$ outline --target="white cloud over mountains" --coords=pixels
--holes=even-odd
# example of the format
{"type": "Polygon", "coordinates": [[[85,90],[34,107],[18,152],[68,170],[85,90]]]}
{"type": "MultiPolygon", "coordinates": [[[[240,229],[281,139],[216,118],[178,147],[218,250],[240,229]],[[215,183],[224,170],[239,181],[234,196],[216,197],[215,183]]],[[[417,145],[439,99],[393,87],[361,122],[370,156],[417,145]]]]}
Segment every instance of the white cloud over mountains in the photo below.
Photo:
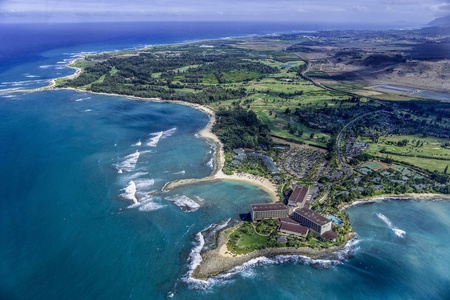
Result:
{"type": "Polygon", "coordinates": [[[450,2],[443,2],[439,0],[345,0],[338,1],[332,0],[282,0],[278,1],[270,0],[249,1],[241,0],[101,0],[92,1],[82,0],[77,1],[59,0],[0,0],[0,21],[40,21],[114,21],[189,20],[207,21],[222,20],[255,21],[277,21],[356,22],[405,21],[426,22],[430,21],[435,17],[450,13],[450,2]]]}

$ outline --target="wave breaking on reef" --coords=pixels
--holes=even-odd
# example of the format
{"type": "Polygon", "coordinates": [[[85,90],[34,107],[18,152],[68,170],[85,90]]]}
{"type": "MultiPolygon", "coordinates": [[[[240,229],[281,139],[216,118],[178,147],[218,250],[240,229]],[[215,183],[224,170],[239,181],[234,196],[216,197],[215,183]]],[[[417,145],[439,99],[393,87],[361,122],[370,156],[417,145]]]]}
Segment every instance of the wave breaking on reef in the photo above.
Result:
{"type": "Polygon", "coordinates": [[[155,132],[150,134],[151,138],[147,141],[146,145],[150,147],[156,147],[161,139],[163,139],[169,137],[174,134],[177,129],[178,128],[172,128],[170,129],[165,131],[155,132]]]}
{"type": "Polygon", "coordinates": [[[124,157],[122,161],[115,166],[118,168],[118,172],[120,173],[124,171],[129,172],[134,170],[135,168],[141,153],[138,151],[135,152],[124,157]]]}
{"type": "Polygon", "coordinates": [[[134,181],[130,181],[127,186],[123,189],[123,192],[120,196],[125,199],[128,200],[130,200],[134,202],[134,204],[138,204],[139,203],[136,197],[136,191],[137,193],[136,185],[134,181]]]}
{"type": "Polygon", "coordinates": [[[403,238],[405,235],[406,233],[407,232],[394,226],[390,220],[383,214],[381,213],[377,213],[377,216],[388,225],[388,226],[397,236],[403,238]]]}
{"type": "Polygon", "coordinates": [[[226,227],[232,219],[228,219],[224,221],[212,224],[203,230],[197,233],[195,237],[194,246],[191,251],[188,258],[188,271],[184,277],[183,276],[183,281],[191,285],[197,289],[204,289],[208,288],[211,284],[211,280],[215,279],[210,279],[206,281],[193,278],[192,276],[195,269],[199,266],[202,261],[201,253],[205,246],[205,238],[204,234],[210,236],[215,235],[219,231],[226,227]]]}
{"type": "Polygon", "coordinates": [[[186,212],[192,212],[198,210],[201,206],[201,205],[205,200],[197,196],[194,196],[195,199],[189,198],[188,196],[182,195],[176,195],[172,197],[168,197],[165,199],[171,202],[172,202],[182,210],[186,212]]]}
{"type": "Polygon", "coordinates": [[[188,258],[188,271],[182,279],[194,289],[207,289],[218,283],[222,283],[227,280],[238,274],[245,275],[256,267],[270,265],[276,265],[290,263],[308,265],[316,269],[327,269],[342,264],[352,256],[354,252],[359,249],[358,245],[360,241],[357,236],[348,241],[344,248],[324,256],[323,258],[312,258],[302,255],[277,255],[272,257],[262,256],[254,258],[221,274],[210,277],[206,280],[198,279],[193,277],[194,270],[202,263],[201,253],[208,249],[206,239],[211,239],[211,235],[216,233],[226,227],[232,219],[228,219],[227,221],[220,223],[213,224],[196,234],[194,244],[188,258]]]}

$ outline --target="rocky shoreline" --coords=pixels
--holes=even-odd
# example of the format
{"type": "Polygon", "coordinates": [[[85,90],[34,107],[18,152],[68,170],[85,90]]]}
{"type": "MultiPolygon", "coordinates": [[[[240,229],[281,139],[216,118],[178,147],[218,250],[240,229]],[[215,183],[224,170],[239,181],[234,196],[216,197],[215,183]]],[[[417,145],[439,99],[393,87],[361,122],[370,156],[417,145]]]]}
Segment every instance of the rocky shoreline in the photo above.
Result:
{"type": "Polygon", "coordinates": [[[450,195],[446,194],[422,193],[407,193],[405,194],[386,194],[382,195],[374,196],[358,199],[350,203],[341,204],[339,208],[341,211],[349,207],[360,204],[377,202],[381,201],[398,200],[407,200],[411,199],[420,200],[450,200],[450,195]]]}
{"type": "MultiPolygon", "coordinates": [[[[221,230],[217,237],[216,248],[201,253],[202,260],[195,268],[192,274],[192,278],[200,280],[206,280],[211,277],[227,272],[252,260],[261,257],[272,257],[280,255],[305,256],[311,258],[318,258],[325,257],[334,253],[346,247],[348,242],[338,247],[330,247],[329,249],[317,250],[309,248],[293,248],[289,247],[269,248],[261,250],[257,250],[244,255],[233,255],[228,253],[224,255],[223,249],[226,249],[227,236],[225,230],[221,230]]],[[[425,193],[423,194],[409,193],[407,194],[389,194],[364,198],[356,200],[349,204],[343,205],[340,210],[356,205],[381,201],[396,200],[407,200],[411,199],[422,200],[450,200],[450,195],[442,194],[435,194],[425,193]]],[[[350,241],[354,237],[354,233],[350,233],[346,240],[350,241]]]]}
{"type": "Polygon", "coordinates": [[[261,257],[272,257],[280,255],[305,256],[311,258],[318,258],[333,254],[337,251],[345,248],[346,244],[338,247],[330,247],[329,249],[317,250],[309,248],[296,248],[290,247],[270,248],[259,250],[243,255],[224,255],[221,252],[222,247],[226,247],[227,238],[224,229],[218,233],[217,242],[217,248],[201,253],[202,260],[194,270],[191,276],[195,279],[202,280],[206,280],[211,277],[227,272],[252,260],[261,257]]]}

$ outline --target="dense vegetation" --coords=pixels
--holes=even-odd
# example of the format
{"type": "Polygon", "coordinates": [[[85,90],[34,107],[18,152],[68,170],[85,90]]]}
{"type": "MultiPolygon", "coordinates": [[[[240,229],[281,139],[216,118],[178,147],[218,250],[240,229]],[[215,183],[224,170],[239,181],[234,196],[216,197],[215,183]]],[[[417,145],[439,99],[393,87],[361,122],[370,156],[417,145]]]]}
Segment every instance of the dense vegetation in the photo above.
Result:
{"type": "MultiPolygon", "coordinates": [[[[351,227],[348,216],[340,210],[342,206],[357,199],[389,193],[450,193],[450,176],[447,168],[450,163],[450,105],[444,102],[428,101],[387,101],[350,92],[355,89],[363,90],[363,85],[324,86],[314,80],[318,78],[341,81],[342,74],[329,74],[321,70],[311,70],[311,65],[328,63],[325,59],[302,60],[306,53],[326,52],[323,45],[330,46],[330,39],[339,44],[349,38],[336,32],[320,33],[313,38],[295,34],[261,38],[255,43],[244,41],[209,41],[207,45],[197,43],[173,46],[164,46],[130,52],[89,56],[77,62],[84,70],[76,79],[59,81],[59,86],[74,87],[90,91],[183,101],[209,105],[216,113],[216,123],[212,130],[224,144],[226,163],[224,173],[242,172],[273,179],[279,183],[280,195],[293,184],[299,182],[316,188],[312,208],[324,215],[332,214],[343,221],[343,226],[333,228],[340,235],[336,243],[328,243],[312,233],[305,239],[289,236],[286,243],[279,243],[276,222],[269,220],[255,225],[244,223],[230,234],[229,249],[236,253],[245,253],[258,249],[282,246],[324,248],[343,243],[351,227]],[[260,159],[236,160],[234,148],[244,148],[256,150],[273,158],[281,172],[272,174],[260,159]],[[274,145],[273,139],[278,143],[295,142],[295,147],[274,145]]],[[[351,59],[353,64],[364,65],[371,69],[404,63],[407,55],[392,51],[369,52],[356,48],[343,48],[335,51],[330,59],[337,62],[351,59]]],[[[376,37],[376,33],[365,33],[363,38],[376,37]]],[[[351,73],[343,76],[348,79],[351,73]]]]}
{"type": "Polygon", "coordinates": [[[277,73],[279,69],[257,61],[251,61],[244,50],[237,53],[207,53],[192,51],[165,51],[163,52],[142,52],[136,55],[109,57],[105,60],[103,56],[90,58],[90,63],[78,77],[63,84],[63,86],[80,87],[95,92],[112,93],[152,98],[161,98],[169,100],[181,100],[194,103],[204,104],[231,99],[238,99],[246,96],[246,90],[241,87],[223,86],[219,84],[242,82],[261,79],[270,74],[277,73]]]}
{"type": "Polygon", "coordinates": [[[313,248],[317,250],[327,249],[333,246],[339,246],[346,242],[345,236],[351,229],[350,225],[346,226],[342,226],[336,229],[340,234],[339,238],[335,242],[331,242],[321,239],[319,235],[312,231],[310,231],[306,238],[298,237],[290,235],[286,235],[286,242],[281,243],[276,240],[280,235],[277,228],[277,221],[272,219],[267,220],[263,220],[257,223],[243,222],[237,227],[230,230],[227,246],[228,249],[237,254],[245,254],[257,250],[261,250],[266,248],[287,247],[292,247],[297,248],[304,247],[313,248]]]}
{"type": "Polygon", "coordinates": [[[220,108],[216,115],[217,119],[212,131],[218,136],[223,143],[226,150],[231,150],[237,148],[255,148],[261,145],[269,147],[273,144],[270,135],[270,129],[260,121],[254,112],[245,109],[239,106],[228,108],[220,108]]]}

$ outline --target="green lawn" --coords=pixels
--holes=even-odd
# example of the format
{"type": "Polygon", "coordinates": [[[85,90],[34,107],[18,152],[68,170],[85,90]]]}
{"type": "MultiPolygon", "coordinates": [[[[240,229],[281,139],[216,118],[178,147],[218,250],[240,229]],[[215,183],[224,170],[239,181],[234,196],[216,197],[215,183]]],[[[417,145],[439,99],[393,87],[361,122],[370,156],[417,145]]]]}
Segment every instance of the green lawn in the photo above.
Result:
{"type": "Polygon", "coordinates": [[[450,165],[450,149],[441,147],[441,143],[445,141],[439,138],[431,137],[423,137],[420,135],[409,136],[405,135],[394,135],[396,136],[381,137],[377,144],[370,144],[366,152],[372,155],[384,157],[387,155],[398,161],[406,162],[424,169],[432,171],[437,170],[442,172],[447,165],[450,165]],[[409,141],[405,146],[400,146],[396,143],[406,139],[409,141]],[[416,145],[419,141],[419,146],[416,145]]]}

